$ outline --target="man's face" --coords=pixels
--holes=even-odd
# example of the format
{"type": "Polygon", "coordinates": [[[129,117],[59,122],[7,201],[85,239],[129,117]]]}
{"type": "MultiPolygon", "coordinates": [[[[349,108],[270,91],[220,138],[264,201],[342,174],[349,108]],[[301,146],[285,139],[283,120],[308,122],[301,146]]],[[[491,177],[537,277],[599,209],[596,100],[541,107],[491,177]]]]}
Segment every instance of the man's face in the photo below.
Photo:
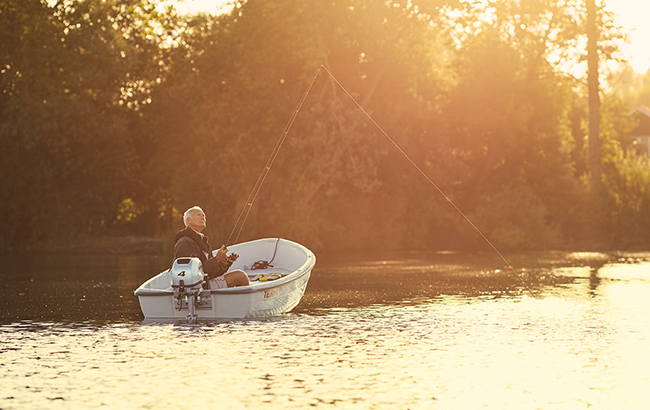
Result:
{"type": "Polygon", "coordinates": [[[206,217],[204,213],[200,210],[193,210],[188,220],[188,226],[198,232],[201,232],[206,226],[206,217]]]}

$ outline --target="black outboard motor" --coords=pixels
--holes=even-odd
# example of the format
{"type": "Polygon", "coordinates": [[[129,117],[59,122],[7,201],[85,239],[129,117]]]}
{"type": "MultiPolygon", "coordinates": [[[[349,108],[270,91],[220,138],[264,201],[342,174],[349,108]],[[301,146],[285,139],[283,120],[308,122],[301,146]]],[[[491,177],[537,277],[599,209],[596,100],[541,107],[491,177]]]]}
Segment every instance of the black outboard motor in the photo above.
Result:
{"type": "Polygon", "coordinates": [[[187,321],[194,321],[197,317],[196,310],[196,306],[202,303],[201,298],[205,277],[200,259],[196,257],[183,257],[175,260],[172,269],[172,286],[174,293],[174,300],[179,311],[181,310],[184,302],[188,308],[187,321]]]}

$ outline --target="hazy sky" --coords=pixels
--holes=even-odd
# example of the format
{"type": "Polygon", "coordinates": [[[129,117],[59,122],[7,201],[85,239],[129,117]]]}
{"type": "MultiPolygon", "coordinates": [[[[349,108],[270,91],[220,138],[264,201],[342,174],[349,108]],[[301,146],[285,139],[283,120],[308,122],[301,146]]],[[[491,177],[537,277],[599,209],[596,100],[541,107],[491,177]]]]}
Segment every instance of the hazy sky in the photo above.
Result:
{"type": "Polygon", "coordinates": [[[626,31],[630,32],[630,44],[624,45],[623,50],[629,57],[631,66],[639,73],[645,73],[648,69],[650,65],[650,0],[606,0],[607,8],[617,14],[617,21],[619,25],[623,26],[626,31]]]}
{"type": "MultiPolygon", "coordinates": [[[[606,0],[607,9],[617,14],[616,20],[630,35],[630,44],[625,44],[622,48],[630,60],[630,65],[639,73],[643,74],[650,68],[650,0],[606,0]]],[[[178,8],[181,12],[215,11],[217,7],[229,1],[227,0],[175,0],[178,8]]]]}

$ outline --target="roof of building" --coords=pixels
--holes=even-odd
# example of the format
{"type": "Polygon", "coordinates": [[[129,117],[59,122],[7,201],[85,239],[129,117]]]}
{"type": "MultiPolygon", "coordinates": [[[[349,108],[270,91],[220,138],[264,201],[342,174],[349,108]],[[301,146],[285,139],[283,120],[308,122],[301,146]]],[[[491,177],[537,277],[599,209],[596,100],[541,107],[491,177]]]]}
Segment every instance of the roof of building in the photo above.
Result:
{"type": "Polygon", "coordinates": [[[632,133],[632,136],[645,136],[650,135],[650,109],[643,106],[637,106],[629,113],[638,119],[639,123],[632,133]]]}

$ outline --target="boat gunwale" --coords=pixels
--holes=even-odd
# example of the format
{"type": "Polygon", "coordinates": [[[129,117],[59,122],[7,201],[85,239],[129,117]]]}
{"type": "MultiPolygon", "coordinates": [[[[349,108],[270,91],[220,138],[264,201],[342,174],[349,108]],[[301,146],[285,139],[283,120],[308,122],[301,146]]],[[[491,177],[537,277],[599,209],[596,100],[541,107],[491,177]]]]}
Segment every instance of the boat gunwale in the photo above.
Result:
{"type": "MultiPolygon", "coordinates": [[[[306,255],[306,259],[305,263],[290,273],[276,280],[270,281],[266,283],[228,288],[209,290],[210,294],[234,295],[239,294],[251,294],[279,287],[297,280],[310,273],[315,265],[315,255],[309,249],[302,245],[286,239],[278,238],[296,246],[303,250],[306,255]]],[[[167,274],[170,270],[166,270],[150,278],[141,285],[134,291],[134,295],[140,297],[168,296],[174,294],[173,289],[156,289],[146,288],[146,285],[153,281],[161,275],[167,274]]],[[[254,241],[250,241],[249,243],[276,238],[265,238],[254,241]]]]}

